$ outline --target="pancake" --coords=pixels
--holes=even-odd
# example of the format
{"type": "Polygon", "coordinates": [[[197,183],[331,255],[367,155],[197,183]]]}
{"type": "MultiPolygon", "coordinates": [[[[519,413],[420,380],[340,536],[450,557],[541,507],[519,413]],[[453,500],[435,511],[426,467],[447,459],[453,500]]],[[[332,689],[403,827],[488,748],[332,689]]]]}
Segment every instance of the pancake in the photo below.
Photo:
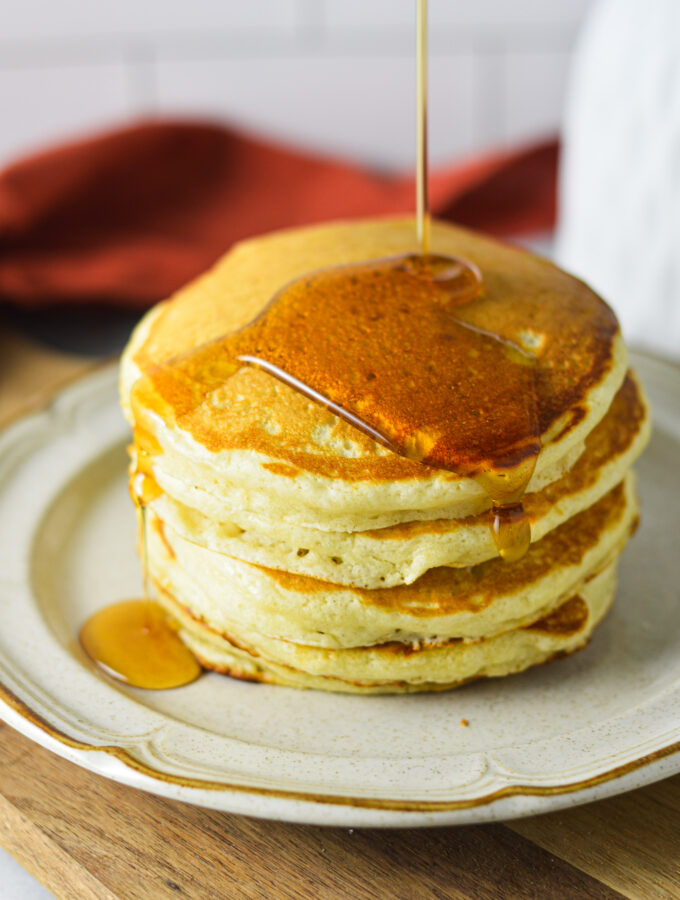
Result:
{"type": "MultiPolygon", "coordinates": [[[[260,369],[245,366],[222,382],[189,412],[173,410],[173,391],[151,399],[135,415],[158,442],[160,450],[153,470],[164,467],[180,482],[203,489],[221,505],[305,526],[360,532],[418,518],[464,517],[481,512],[488,504],[487,495],[477,481],[402,458],[260,369]]],[[[581,443],[605,413],[626,372],[626,352],[616,321],[608,307],[585,285],[544,260],[452,226],[436,222],[432,234],[432,251],[469,258],[484,274],[484,293],[465,314],[473,327],[490,328],[504,339],[531,348],[540,365],[543,397],[540,425],[541,450],[529,491],[538,489],[564,472],[560,462],[581,443]]],[[[379,220],[336,224],[276,233],[238,245],[216,267],[144,317],[124,355],[121,373],[121,401],[132,421],[131,389],[142,375],[150,380],[149,390],[163,392],[163,366],[251,322],[282,286],[315,269],[417,251],[412,221],[379,220]]]]}
{"type": "Polygon", "coordinates": [[[513,673],[583,647],[613,600],[617,560],[638,521],[632,465],[648,440],[651,420],[642,389],[626,365],[626,350],[613,312],[587,286],[543,259],[447,224],[433,223],[431,253],[467,260],[462,269],[445,260],[442,277],[403,256],[418,253],[411,219],[335,223],[266,235],[237,245],[214,268],[143,317],[122,357],[121,404],[132,426],[131,491],[137,506],[148,572],[160,602],[204,666],[242,678],[300,687],[371,693],[441,690],[470,680],[513,673]],[[476,279],[474,266],[481,272],[481,292],[458,300],[453,287],[460,272],[476,279]],[[499,529],[511,535],[515,516],[522,532],[507,561],[499,557],[499,529]],[[490,517],[491,497],[508,507],[490,517]]]}
{"type": "Polygon", "coordinates": [[[615,588],[615,563],[591,577],[581,588],[580,592],[567,599],[547,616],[526,626],[480,641],[452,641],[442,645],[417,648],[399,643],[346,650],[324,650],[254,637],[251,644],[215,633],[190,616],[162,589],[158,597],[178,624],[181,637],[205,667],[242,679],[290,686],[351,693],[405,693],[449,689],[484,677],[498,677],[518,672],[583,648],[612,603],[615,588]]]}
{"type": "Polygon", "coordinates": [[[598,502],[533,545],[522,559],[510,565],[498,558],[471,568],[442,567],[431,570],[411,585],[377,590],[352,588],[242,562],[188,542],[152,516],[147,539],[150,574],[158,586],[216,632],[238,637],[255,634],[311,647],[341,649],[398,641],[439,641],[454,638],[485,638],[538,619],[576,591],[592,572],[599,570],[620,552],[636,522],[637,510],[632,474],[598,502]]]}
{"type": "MultiPolygon", "coordinates": [[[[269,567],[363,588],[378,588],[411,583],[429,569],[439,566],[472,566],[498,555],[484,512],[469,518],[414,522],[363,532],[331,532],[289,525],[282,531],[279,521],[245,513],[238,507],[220,512],[228,521],[216,519],[203,491],[197,488],[189,490],[159,469],[157,475],[164,492],[148,504],[157,517],[183,538],[229,556],[269,567]],[[183,503],[172,498],[181,496],[183,503]]],[[[524,506],[532,525],[532,540],[536,542],[572,516],[589,507],[620,482],[649,439],[650,417],[642,392],[633,375],[628,375],[604,418],[587,438],[577,462],[559,479],[538,492],[525,495],[524,506]]]]}

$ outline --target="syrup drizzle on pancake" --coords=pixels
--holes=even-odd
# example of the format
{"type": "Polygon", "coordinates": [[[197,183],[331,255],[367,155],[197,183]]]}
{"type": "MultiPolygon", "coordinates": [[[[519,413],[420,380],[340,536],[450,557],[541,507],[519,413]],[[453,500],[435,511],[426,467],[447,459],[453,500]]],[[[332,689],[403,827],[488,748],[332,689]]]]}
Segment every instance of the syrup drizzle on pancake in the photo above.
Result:
{"type": "Polygon", "coordinates": [[[417,6],[416,41],[416,54],[417,58],[416,83],[417,96],[416,113],[417,160],[416,167],[416,210],[417,236],[422,255],[428,255],[430,248],[430,217],[428,188],[427,95],[428,58],[427,43],[427,0],[418,0],[417,6]]]}

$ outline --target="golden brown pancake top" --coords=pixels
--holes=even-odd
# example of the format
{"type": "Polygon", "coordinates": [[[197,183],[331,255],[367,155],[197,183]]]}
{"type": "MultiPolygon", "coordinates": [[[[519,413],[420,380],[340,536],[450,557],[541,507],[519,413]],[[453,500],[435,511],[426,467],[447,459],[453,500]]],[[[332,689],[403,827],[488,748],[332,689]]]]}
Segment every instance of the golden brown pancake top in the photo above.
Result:
{"type": "MultiPolygon", "coordinates": [[[[276,235],[238,247],[210,274],[175,297],[158,315],[134,361],[154,380],[154,392],[163,398],[155,407],[167,420],[176,422],[211,450],[250,449],[304,471],[352,480],[431,477],[431,470],[389,453],[345,422],[338,422],[328,412],[266,374],[251,367],[234,372],[233,360],[218,351],[227,337],[250,322],[286,283],[326,266],[372,259],[415,249],[411,222],[372,222],[302,230],[276,235]],[[209,402],[195,403],[195,383],[213,387],[209,402]],[[338,453],[337,446],[347,444],[348,455],[338,453]],[[184,368],[177,379],[176,364],[184,368]],[[323,440],[316,436],[325,425],[323,440]]],[[[540,397],[538,430],[541,436],[557,421],[567,417],[565,435],[583,414],[582,407],[589,391],[609,373],[618,326],[612,312],[589,288],[544,260],[458,229],[439,225],[434,232],[433,251],[466,258],[479,267],[483,278],[482,294],[458,312],[476,343],[481,332],[490,332],[536,359],[535,379],[540,397]]],[[[493,429],[511,430],[517,416],[500,417],[498,402],[489,403],[478,383],[479,408],[469,401],[459,422],[461,445],[478,464],[494,450],[492,446],[475,447],[476,417],[494,418],[493,429]]],[[[409,333],[408,309],[393,327],[375,334],[374,358],[379,362],[385,357],[398,358],[399,341],[419,341],[419,323],[416,315],[409,333]]],[[[329,366],[327,382],[340,379],[341,396],[363,387],[352,385],[352,366],[342,370],[342,355],[332,357],[332,337],[320,342],[313,366],[318,371],[325,358],[329,366]]],[[[406,385],[413,398],[423,386],[432,402],[444,403],[436,396],[437,380],[427,379],[423,370],[413,373],[413,385],[406,385]]],[[[483,376],[493,396],[508,375],[500,353],[497,373],[488,359],[483,376]]],[[[449,392],[458,379],[462,389],[468,377],[460,353],[442,380],[449,392]]],[[[295,340],[288,321],[283,331],[272,331],[269,351],[295,340]]],[[[526,442],[526,433],[502,438],[511,449],[526,442]]],[[[385,421],[393,422],[400,411],[385,403],[385,421]]],[[[522,365],[514,366],[519,396],[523,382],[522,365]]],[[[403,411],[408,426],[417,431],[410,406],[403,411]]],[[[338,344],[342,348],[351,344],[351,332],[338,344]]],[[[304,361],[305,345],[297,348],[297,358],[304,361]]],[[[434,436],[425,429],[425,445],[434,436]]],[[[443,372],[442,353],[436,363],[443,372]]]]}

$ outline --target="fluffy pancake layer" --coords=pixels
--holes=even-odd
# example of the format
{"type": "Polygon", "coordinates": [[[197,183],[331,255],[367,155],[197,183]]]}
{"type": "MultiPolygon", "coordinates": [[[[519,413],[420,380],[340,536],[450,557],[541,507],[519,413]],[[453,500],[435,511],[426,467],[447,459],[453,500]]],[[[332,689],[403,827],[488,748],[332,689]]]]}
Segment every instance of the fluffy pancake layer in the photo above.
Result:
{"type": "Polygon", "coordinates": [[[483,639],[538,619],[579,589],[589,575],[603,567],[622,550],[638,514],[631,475],[594,505],[568,521],[532,547],[522,559],[510,565],[497,558],[471,568],[442,567],[430,570],[413,584],[379,590],[362,590],[249,564],[188,542],[152,516],[147,541],[150,572],[156,584],[218,633],[239,637],[246,635],[326,649],[345,649],[392,642],[438,642],[454,638],[483,639]]]}
{"type": "Polygon", "coordinates": [[[453,640],[441,645],[416,647],[399,642],[342,650],[325,650],[246,634],[238,638],[218,634],[190,615],[166,592],[159,590],[159,599],[178,624],[182,638],[206,668],[244,679],[290,686],[356,693],[404,693],[449,689],[480,678],[504,676],[573,652],[583,647],[613,601],[616,567],[613,563],[588,579],[579,592],[567,599],[549,614],[529,625],[477,641],[453,640]]]}
{"type": "MultiPolygon", "coordinates": [[[[439,566],[472,566],[497,555],[485,512],[462,519],[443,519],[408,523],[362,532],[342,532],[305,528],[246,513],[241,508],[222,509],[222,521],[200,511],[208,506],[202,489],[183,490],[183,485],[159,470],[156,477],[164,492],[149,504],[155,515],[186,540],[241,560],[338,583],[366,588],[380,588],[412,583],[427,570],[439,566]]],[[[629,373],[603,420],[586,439],[584,452],[565,474],[542,490],[525,495],[524,505],[532,525],[532,541],[537,541],[571,517],[589,507],[620,482],[644,446],[649,436],[650,420],[645,401],[633,376],[629,373]]]]}

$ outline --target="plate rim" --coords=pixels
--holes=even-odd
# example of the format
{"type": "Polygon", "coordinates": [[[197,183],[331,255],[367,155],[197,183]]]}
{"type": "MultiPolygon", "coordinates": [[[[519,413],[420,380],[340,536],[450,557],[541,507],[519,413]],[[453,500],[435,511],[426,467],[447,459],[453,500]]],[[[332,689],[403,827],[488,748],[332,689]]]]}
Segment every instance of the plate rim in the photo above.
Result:
{"type": "MultiPolygon", "coordinates": [[[[557,785],[509,785],[479,797],[462,800],[433,800],[411,801],[391,800],[387,798],[353,797],[343,794],[317,794],[299,790],[261,787],[179,776],[157,770],[135,758],[124,748],[113,745],[94,745],[74,738],[52,725],[35,712],[0,681],[0,701],[27,722],[66,748],[87,753],[102,753],[119,761],[134,773],[159,782],[190,790],[202,790],[214,793],[235,793],[333,806],[349,807],[355,809],[404,813],[456,812],[484,807],[499,801],[515,797],[539,798],[570,795],[595,788],[638,771],[680,753],[680,740],[629,762],[620,764],[605,772],[580,781],[557,785]]],[[[107,775],[95,767],[84,766],[92,771],[107,775]]],[[[680,771],[680,756],[677,765],[680,771]]]]}
{"type": "MultiPolygon", "coordinates": [[[[409,825],[453,824],[485,821],[534,814],[616,794],[669,776],[680,769],[680,739],[582,780],[547,785],[509,784],[479,796],[463,799],[411,800],[329,793],[232,783],[174,774],[156,769],[133,756],[123,746],[94,744],[73,737],[50,723],[21,699],[0,679],[0,718],[20,733],[52,752],[104,777],[168,797],[168,785],[173,787],[172,798],[200,805],[258,816],[324,824],[402,826],[407,816],[409,825]],[[234,804],[210,803],[210,797],[227,799],[230,794],[264,801],[264,809],[234,809],[234,804]],[[335,814],[320,817],[299,812],[301,806],[335,814]],[[116,772],[107,771],[106,762],[114,760],[124,768],[116,772]],[[512,800],[533,802],[513,808],[512,800]],[[675,756],[673,766],[663,766],[675,756]],[[634,784],[625,785],[636,774],[634,784]],[[494,815],[500,804],[502,814],[494,815]]],[[[0,429],[2,436],[23,421],[44,412],[64,393],[86,380],[117,373],[117,358],[110,358],[87,367],[6,421],[0,429]]],[[[662,369],[668,368],[676,373],[680,368],[676,362],[636,349],[633,354],[662,369]]]]}

